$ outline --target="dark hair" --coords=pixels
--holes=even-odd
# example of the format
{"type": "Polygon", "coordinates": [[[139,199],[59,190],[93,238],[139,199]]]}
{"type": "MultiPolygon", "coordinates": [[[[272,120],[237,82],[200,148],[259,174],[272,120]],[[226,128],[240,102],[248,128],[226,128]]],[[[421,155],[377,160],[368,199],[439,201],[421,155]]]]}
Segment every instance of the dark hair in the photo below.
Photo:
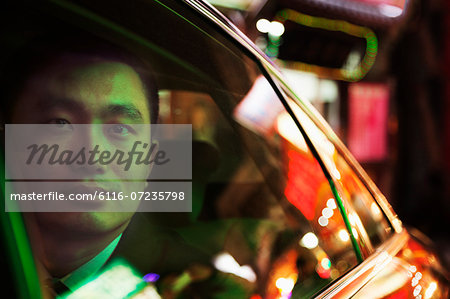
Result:
{"type": "Polygon", "coordinates": [[[127,50],[104,40],[85,34],[73,34],[67,35],[62,39],[58,39],[54,36],[41,38],[28,43],[13,54],[6,62],[2,69],[0,82],[2,82],[2,107],[2,119],[3,123],[8,123],[17,98],[29,78],[51,64],[66,56],[72,56],[92,60],[118,62],[125,64],[131,67],[135,70],[143,84],[145,93],[150,106],[150,117],[151,123],[156,123],[158,119],[159,109],[159,102],[158,91],[156,85],[156,81],[151,69],[145,62],[127,50]]]}

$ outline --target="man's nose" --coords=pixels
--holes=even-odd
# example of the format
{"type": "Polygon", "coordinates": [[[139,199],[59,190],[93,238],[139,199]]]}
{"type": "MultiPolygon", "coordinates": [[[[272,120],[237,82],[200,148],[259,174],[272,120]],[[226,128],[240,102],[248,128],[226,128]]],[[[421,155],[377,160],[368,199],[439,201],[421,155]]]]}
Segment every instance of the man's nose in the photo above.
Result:
{"type": "Polygon", "coordinates": [[[78,159],[78,161],[72,165],[73,171],[84,176],[92,176],[104,174],[106,171],[106,166],[100,158],[101,154],[108,149],[103,133],[102,125],[91,124],[93,125],[75,125],[75,137],[72,144],[76,150],[73,152],[77,153],[84,152],[85,159],[78,159]]]}

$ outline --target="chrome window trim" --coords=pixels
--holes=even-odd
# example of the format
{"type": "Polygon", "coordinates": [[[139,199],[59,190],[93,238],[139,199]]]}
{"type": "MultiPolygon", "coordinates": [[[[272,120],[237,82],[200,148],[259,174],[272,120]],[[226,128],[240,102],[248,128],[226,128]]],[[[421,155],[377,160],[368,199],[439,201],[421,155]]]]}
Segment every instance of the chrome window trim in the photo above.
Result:
{"type": "Polygon", "coordinates": [[[312,104],[306,101],[303,101],[299,98],[295,94],[283,78],[281,72],[276,67],[268,66],[276,78],[290,93],[294,101],[296,101],[303,110],[317,126],[329,139],[333,144],[338,152],[339,152],[367,189],[380,207],[388,219],[395,232],[400,233],[403,229],[401,222],[396,215],[388,201],[368,175],[335,133],[326,121],[315,109],[312,104]]]}
{"type": "Polygon", "coordinates": [[[407,231],[403,230],[402,232],[393,234],[390,238],[377,248],[377,250],[364,261],[343,276],[329,287],[316,296],[315,298],[332,298],[336,296],[340,298],[349,298],[354,295],[362,288],[382,270],[384,266],[391,262],[392,258],[396,256],[399,251],[406,246],[406,244],[410,237],[407,231]],[[354,284],[349,288],[347,287],[351,284],[354,284]]]}

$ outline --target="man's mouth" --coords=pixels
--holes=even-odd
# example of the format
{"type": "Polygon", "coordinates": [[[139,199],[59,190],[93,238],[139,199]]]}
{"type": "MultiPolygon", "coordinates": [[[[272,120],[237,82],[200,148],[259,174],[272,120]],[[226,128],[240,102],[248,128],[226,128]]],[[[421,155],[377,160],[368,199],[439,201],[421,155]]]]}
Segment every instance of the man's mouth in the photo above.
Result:
{"type": "Polygon", "coordinates": [[[90,181],[85,182],[73,183],[68,184],[67,188],[64,188],[61,192],[65,194],[90,194],[94,195],[110,193],[111,194],[120,192],[120,188],[114,183],[102,182],[90,181]]]}

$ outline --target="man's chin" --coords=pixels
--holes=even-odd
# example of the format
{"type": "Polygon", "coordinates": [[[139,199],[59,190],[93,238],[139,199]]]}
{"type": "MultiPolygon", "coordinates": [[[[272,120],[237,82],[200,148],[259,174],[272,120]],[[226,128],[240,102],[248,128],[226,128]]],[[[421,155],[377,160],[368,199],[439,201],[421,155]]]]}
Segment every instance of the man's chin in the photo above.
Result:
{"type": "Polygon", "coordinates": [[[117,231],[123,231],[133,215],[133,212],[50,212],[46,213],[36,213],[35,218],[40,229],[50,232],[74,235],[79,234],[84,236],[93,235],[99,235],[107,233],[111,233],[117,231]]]}

